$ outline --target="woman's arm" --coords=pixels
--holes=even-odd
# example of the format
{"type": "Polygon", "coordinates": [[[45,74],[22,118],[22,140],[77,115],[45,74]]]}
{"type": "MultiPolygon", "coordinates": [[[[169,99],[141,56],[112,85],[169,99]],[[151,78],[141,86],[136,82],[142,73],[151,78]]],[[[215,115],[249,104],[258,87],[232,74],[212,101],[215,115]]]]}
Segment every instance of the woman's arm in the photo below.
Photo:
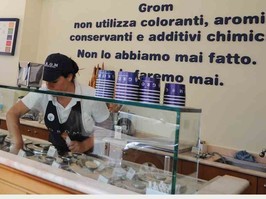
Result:
{"type": "Polygon", "coordinates": [[[14,106],[10,108],[6,115],[7,126],[9,133],[11,141],[11,143],[10,152],[13,153],[17,154],[19,151],[19,150],[23,148],[23,142],[22,135],[19,128],[20,122],[20,117],[29,111],[29,109],[20,101],[18,101],[14,106]]]}

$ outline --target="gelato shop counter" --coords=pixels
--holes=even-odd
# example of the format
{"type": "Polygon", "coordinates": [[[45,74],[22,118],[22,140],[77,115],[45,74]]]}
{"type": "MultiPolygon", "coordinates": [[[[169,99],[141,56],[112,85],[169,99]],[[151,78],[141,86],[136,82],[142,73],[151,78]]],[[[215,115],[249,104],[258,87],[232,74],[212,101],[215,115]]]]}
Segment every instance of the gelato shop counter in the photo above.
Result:
{"type": "MultiPolygon", "coordinates": [[[[70,154],[63,156],[59,156],[53,157],[47,156],[47,146],[50,146],[50,143],[42,140],[26,137],[24,138],[27,148],[25,154],[21,152],[17,156],[6,151],[8,144],[5,142],[1,144],[0,157],[0,169],[2,181],[12,181],[8,183],[18,183],[22,176],[32,183],[12,184],[11,188],[16,185],[16,189],[25,190],[21,193],[30,193],[34,194],[39,193],[56,193],[71,194],[75,193],[84,194],[171,194],[172,176],[171,172],[155,168],[147,164],[138,164],[127,161],[120,161],[112,159],[107,156],[100,156],[92,154],[70,154]],[[10,170],[17,175],[20,174],[18,181],[13,178],[5,178],[5,176],[10,170]],[[35,190],[34,183],[41,187],[35,190]],[[47,187],[43,188],[44,184],[47,187]]],[[[175,194],[206,194],[221,193],[219,190],[219,183],[237,183],[233,187],[229,186],[228,193],[241,193],[248,184],[245,180],[229,176],[218,177],[210,181],[201,180],[194,177],[177,174],[176,181],[175,194]]],[[[222,191],[226,193],[226,188],[222,191]]],[[[5,133],[3,130],[1,134],[5,133]]]]}

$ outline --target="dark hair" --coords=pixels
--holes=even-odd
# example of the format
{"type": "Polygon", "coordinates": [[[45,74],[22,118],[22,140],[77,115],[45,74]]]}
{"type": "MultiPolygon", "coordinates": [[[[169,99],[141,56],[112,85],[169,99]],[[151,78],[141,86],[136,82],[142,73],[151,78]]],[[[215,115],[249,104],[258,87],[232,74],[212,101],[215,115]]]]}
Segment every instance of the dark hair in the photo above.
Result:
{"type": "Polygon", "coordinates": [[[72,74],[73,75],[72,82],[74,82],[74,80],[76,77],[76,73],[78,73],[79,69],[79,68],[76,62],[70,58],[69,58],[71,62],[71,66],[73,70],[69,71],[64,71],[62,72],[62,76],[66,77],[65,78],[70,74],[72,74]]]}

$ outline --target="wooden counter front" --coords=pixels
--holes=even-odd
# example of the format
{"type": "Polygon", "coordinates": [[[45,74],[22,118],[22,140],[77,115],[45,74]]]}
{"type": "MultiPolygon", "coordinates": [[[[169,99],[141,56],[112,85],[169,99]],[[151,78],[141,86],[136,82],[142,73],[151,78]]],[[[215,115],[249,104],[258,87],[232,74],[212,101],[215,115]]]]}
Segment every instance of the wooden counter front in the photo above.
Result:
{"type": "Polygon", "coordinates": [[[12,168],[8,167],[4,165],[0,164],[0,194],[80,194],[82,193],[49,181],[45,180],[31,175],[12,168]]]}

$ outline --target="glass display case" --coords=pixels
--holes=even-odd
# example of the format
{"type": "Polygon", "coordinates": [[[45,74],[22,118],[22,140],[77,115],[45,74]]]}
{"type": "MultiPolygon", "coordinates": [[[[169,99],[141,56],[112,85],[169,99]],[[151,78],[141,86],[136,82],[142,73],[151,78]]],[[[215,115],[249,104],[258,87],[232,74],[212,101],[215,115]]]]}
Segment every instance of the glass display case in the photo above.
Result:
{"type": "MultiPolygon", "coordinates": [[[[94,150],[90,153],[82,154],[70,152],[62,155],[55,154],[51,155],[51,151],[53,147],[50,143],[44,144],[35,140],[28,139],[24,144],[25,158],[31,159],[36,161],[63,169],[77,175],[82,175],[102,183],[106,183],[118,187],[142,194],[152,194],[156,193],[167,194],[192,194],[197,192],[207,182],[198,179],[198,163],[197,159],[190,175],[184,175],[179,167],[179,156],[183,153],[189,152],[198,144],[200,129],[200,125],[201,109],[185,107],[170,106],[158,104],[136,102],[89,96],[85,96],[59,92],[12,86],[0,85],[0,90],[5,96],[14,95],[16,92],[25,94],[29,92],[34,92],[42,94],[50,94],[54,96],[62,96],[76,98],[83,100],[94,100],[104,102],[108,105],[115,105],[119,108],[117,112],[111,113],[109,118],[104,124],[96,124],[94,128],[94,133],[95,141],[94,150]]],[[[1,149],[7,151],[9,150],[10,141],[7,135],[1,145],[1,149]]],[[[12,100],[8,102],[13,104],[16,100],[12,100]]],[[[35,122],[43,122],[40,118],[35,122]]]]}

